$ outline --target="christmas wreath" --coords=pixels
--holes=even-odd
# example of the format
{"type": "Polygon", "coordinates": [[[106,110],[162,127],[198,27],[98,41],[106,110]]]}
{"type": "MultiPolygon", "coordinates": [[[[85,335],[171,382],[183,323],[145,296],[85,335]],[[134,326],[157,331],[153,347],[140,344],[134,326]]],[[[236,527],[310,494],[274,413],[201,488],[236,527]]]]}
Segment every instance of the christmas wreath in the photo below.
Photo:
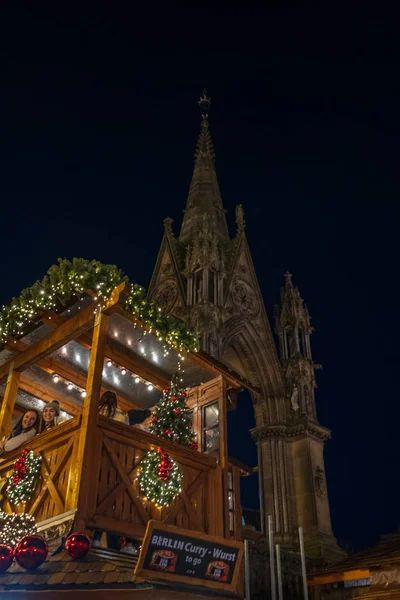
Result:
{"type": "Polygon", "coordinates": [[[39,474],[42,460],[41,456],[36,454],[32,451],[25,449],[22,451],[20,456],[14,464],[14,469],[12,474],[8,479],[6,490],[6,494],[11,504],[17,504],[29,500],[33,493],[37,478],[39,474]]]}
{"type": "MultiPolygon", "coordinates": [[[[150,432],[160,437],[191,448],[197,450],[193,428],[186,402],[186,392],[180,389],[175,378],[171,383],[171,389],[164,389],[163,398],[157,405],[151,418],[150,432]]],[[[182,474],[177,463],[170,458],[163,448],[158,448],[157,452],[153,450],[148,452],[142,462],[138,478],[140,489],[143,495],[161,507],[170,504],[181,491],[182,474]]]]}
{"type": "Polygon", "coordinates": [[[164,506],[170,504],[175,497],[180,493],[181,487],[182,475],[177,463],[170,458],[168,454],[161,448],[156,451],[149,451],[144,458],[141,465],[141,470],[138,476],[139,484],[143,495],[160,506],[164,506]]]}

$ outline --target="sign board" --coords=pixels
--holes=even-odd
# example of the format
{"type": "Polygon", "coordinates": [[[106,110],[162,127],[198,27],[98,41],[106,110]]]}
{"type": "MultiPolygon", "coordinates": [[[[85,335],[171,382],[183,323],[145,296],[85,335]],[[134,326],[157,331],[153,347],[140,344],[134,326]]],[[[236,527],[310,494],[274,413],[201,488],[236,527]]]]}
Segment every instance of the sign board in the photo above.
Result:
{"type": "Polygon", "coordinates": [[[200,532],[181,529],[154,520],[149,522],[147,528],[135,574],[146,579],[158,579],[164,582],[173,582],[224,590],[229,591],[236,591],[243,552],[243,543],[222,538],[209,536],[200,532]]]}

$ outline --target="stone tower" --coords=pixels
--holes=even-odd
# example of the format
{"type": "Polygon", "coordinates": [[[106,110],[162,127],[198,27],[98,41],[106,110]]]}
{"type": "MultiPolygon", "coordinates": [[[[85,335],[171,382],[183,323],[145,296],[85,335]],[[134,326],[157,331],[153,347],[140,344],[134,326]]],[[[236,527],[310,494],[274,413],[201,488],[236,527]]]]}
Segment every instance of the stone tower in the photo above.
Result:
{"type": "Polygon", "coordinates": [[[290,274],[286,274],[286,285],[281,294],[281,302],[276,314],[276,329],[280,342],[280,360],[276,348],[255,272],[246,236],[244,215],[242,204],[236,207],[236,235],[230,239],[215,168],[215,158],[209,125],[210,100],[205,90],[200,98],[201,126],[195,153],[194,169],[179,237],[174,236],[170,217],[164,220],[164,234],[149,290],[149,296],[166,310],[181,318],[198,333],[202,349],[207,352],[259,386],[263,392],[261,398],[253,398],[256,426],[251,432],[258,448],[260,482],[261,520],[264,529],[267,515],[273,515],[277,539],[290,546],[295,542],[299,525],[303,526],[309,556],[317,558],[331,560],[341,553],[332,534],[324,469],[323,446],[330,433],[317,422],[314,397],[315,380],[310,343],[310,318],[297,289],[293,287],[290,274]]]}

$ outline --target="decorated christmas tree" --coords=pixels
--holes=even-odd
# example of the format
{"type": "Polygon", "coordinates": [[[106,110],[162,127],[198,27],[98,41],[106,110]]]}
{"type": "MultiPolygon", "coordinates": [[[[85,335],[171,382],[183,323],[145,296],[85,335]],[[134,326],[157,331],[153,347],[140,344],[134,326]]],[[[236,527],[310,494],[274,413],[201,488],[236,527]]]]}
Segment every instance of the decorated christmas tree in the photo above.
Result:
{"type": "MultiPolygon", "coordinates": [[[[171,389],[164,390],[162,399],[157,405],[151,419],[150,431],[160,437],[196,449],[197,445],[194,439],[195,435],[193,431],[191,422],[186,404],[186,392],[180,389],[175,378],[171,383],[171,389]]],[[[160,447],[155,451],[151,451],[147,453],[142,462],[138,480],[142,493],[152,501],[161,506],[168,505],[180,493],[182,477],[178,464],[160,447]]]]}
{"type": "Polygon", "coordinates": [[[197,449],[197,445],[194,440],[194,434],[186,403],[186,392],[180,389],[174,379],[171,383],[171,389],[164,390],[163,394],[163,398],[157,405],[151,419],[150,431],[156,435],[177,443],[195,448],[197,449]]]}

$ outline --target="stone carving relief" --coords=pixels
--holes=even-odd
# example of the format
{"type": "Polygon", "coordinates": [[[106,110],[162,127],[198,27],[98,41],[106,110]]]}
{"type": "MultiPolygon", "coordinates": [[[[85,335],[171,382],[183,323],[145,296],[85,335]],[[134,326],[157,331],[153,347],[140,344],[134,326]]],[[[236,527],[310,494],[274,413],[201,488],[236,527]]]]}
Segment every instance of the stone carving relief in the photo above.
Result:
{"type": "Polygon", "coordinates": [[[292,389],[291,400],[290,398],[292,410],[296,413],[300,408],[298,400],[299,396],[299,392],[298,388],[296,384],[294,384],[292,389]]]}
{"type": "Polygon", "coordinates": [[[324,471],[318,466],[316,467],[315,476],[315,483],[316,493],[317,497],[322,498],[327,495],[327,489],[325,475],[324,471]]]}
{"type": "Polygon", "coordinates": [[[165,311],[168,312],[172,309],[176,301],[178,296],[178,292],[177,283],[172,280],[168,280],[161,283],[157,288],[154,295],[154,300],[157,305],[158,306],[165,311]]]}
{"type": "Polygon", "coordinates": [[[173,275],[173,267],[171,263],[169,262],[167,262],[163,264],[161,268],[161,272],[164,277],[169,277],[173,275]]]}
{"type": "Polygon", "coordinates": [[[255,295],[250,286],[242,280],[238,279],[233,283],[232,290],[232,295],[234,303],[242,314],[248,316],[255,316],[259,313],[259,308],[257,300],[255,295]]]}

